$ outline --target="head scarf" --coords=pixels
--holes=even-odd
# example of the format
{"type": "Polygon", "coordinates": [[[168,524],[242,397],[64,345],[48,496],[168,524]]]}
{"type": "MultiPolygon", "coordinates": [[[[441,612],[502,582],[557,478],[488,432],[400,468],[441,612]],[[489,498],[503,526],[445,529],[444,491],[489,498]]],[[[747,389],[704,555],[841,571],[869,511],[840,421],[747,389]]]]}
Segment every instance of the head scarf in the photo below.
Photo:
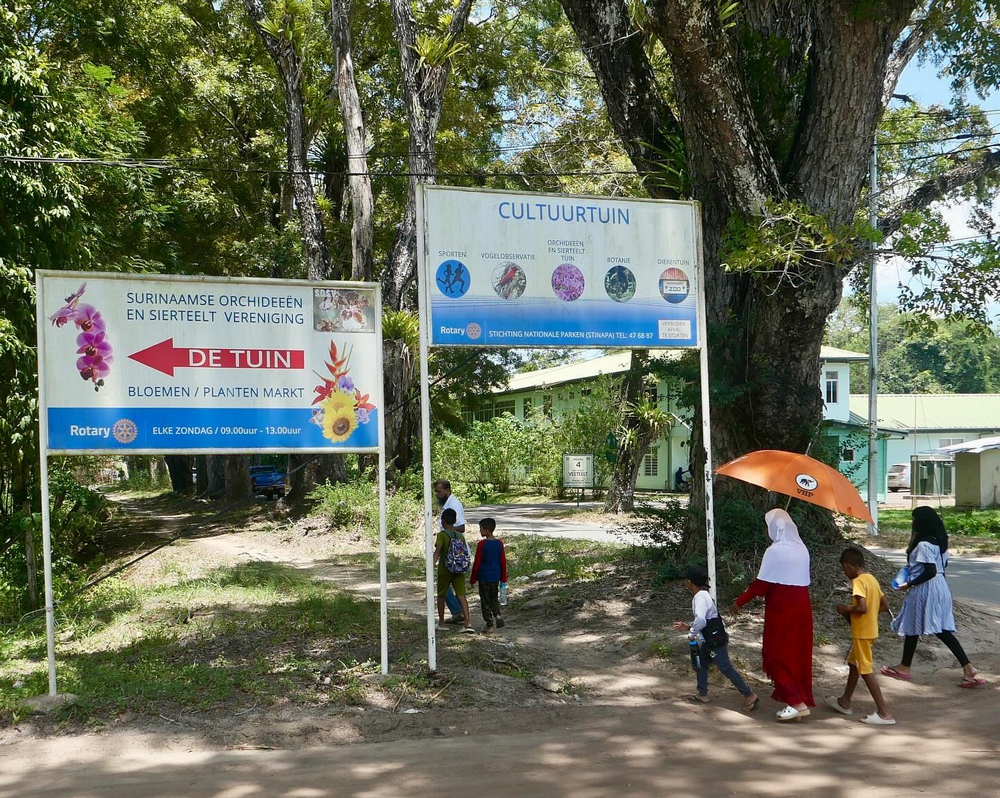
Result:
{"type": "Polygon", "coordinates": [[[919,542],[926,541],[939,547],[942,554],[948,550],[948,536],[943,521],[937,512],[931,506],[917,506],[912,512],[912,534],[907,550],[908,556],[919,542]]]}
{"type": "Polygon", "coordinates": [[[771,583],[795,586],[808,586],[810,582],[810,554],[801,540],[796,526],[786,511],[779,509],[773,509],[764,516],[772,543],[765,552],[757,578],[771,583]]]}

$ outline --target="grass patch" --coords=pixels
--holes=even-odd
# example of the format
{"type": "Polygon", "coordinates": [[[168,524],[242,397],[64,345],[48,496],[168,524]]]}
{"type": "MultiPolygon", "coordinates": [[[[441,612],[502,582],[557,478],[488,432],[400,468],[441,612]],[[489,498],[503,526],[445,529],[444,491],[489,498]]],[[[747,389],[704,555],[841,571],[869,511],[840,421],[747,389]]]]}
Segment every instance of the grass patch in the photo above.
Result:
{"type": "MultiPolygon", "coordinates": [[[[71,604],[60,606],[57,633],[59,690],[80,695],[80,703],[64,711],[70,719],[112,718],[127,711],[152,714],[205,711],[225,706],[293,704],[310,705],[337,699],[347,703],[363,703],[369,686],[360,681],[361,675],[378,672],[379,628],[378,603],[344,594],[328,583],[314,581],[296,569],[281,564],[256,562],[215,569],[201,578],[141,589],[111,580],[71,604]]],[[[20,699],[46,692],[47,676],[43,623],[6,631],[0,638],[0,720],[18,720],[20,699]]]]}
{"type": "MultiPolygon", "coordinates": [[[[949,535],[949,548],[978,554],[1000,554],[1000,510],[965,510],[952,507],[935,508],[942,518],[949,535]]],[[[888,548],[904,549],[908,544],[911,532],[911,509],[886,509],[879,511],[879,538],[874,541],[877,545],[888,548]]],[[[861,543],[873,542],[860,531],[854,537],[861,543]]]]}
{"type": "Polygon", "coordinates": [[[539,571],[554,569],[560,577],[581,581],[597,578],[603,567],[632,554],[632,548],[619,544],[570,539],[541,537],[530,535],[516,535],[504,539],[508,569],[508,580],[521,576],[529,576],[539,571]]]}

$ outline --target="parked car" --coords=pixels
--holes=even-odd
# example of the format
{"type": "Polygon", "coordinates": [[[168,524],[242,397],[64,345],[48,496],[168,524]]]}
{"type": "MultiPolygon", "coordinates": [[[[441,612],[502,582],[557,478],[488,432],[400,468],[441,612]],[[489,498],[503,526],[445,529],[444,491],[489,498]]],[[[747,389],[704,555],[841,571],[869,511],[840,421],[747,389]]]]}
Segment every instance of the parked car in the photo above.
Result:
{"type": "Polygon", "coordinates": [[[897,492],[901,490],[905,490],[909,491],[911,487],[910,474],[910,464],[895,464],[890,467],[888,471],[888,488],[890,492],[897,492]]]}
{"type": "Polygon", "coordinates": [[[285,495],[284,475],[274,465],[257,465],[249,468],[253,496],[263,495],[273,499],[281,498],[285,495]]]}

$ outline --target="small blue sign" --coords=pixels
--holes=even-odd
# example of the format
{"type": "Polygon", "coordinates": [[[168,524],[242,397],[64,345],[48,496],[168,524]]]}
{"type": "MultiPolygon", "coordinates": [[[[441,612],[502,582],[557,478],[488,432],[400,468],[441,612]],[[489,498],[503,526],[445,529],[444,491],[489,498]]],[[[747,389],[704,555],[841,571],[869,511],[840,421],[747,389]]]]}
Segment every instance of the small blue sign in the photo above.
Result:
{"type": "Polygon", "coordinates": [[[436,274],[436,284],[441,293],[450,298],[459,298],[465,295],[471,286],[471,279],[469,271],[463,262],[456,260],[446,260],[439,265],[436,274]]]}

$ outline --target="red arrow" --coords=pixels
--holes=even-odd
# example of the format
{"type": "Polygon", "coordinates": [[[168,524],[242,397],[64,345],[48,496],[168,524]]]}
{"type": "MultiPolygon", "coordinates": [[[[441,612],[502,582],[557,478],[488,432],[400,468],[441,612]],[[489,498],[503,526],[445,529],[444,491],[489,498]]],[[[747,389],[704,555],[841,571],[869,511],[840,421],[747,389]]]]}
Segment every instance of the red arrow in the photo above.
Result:
{"type": "Polygon", "coordinates": [[[174,347],[172,338],[129,355],[128,358],[173,377],[175,368],[201,368],[271,370],[300,370],[305,368],[304,350],[280,349],[183,348],[174,347]]]}

